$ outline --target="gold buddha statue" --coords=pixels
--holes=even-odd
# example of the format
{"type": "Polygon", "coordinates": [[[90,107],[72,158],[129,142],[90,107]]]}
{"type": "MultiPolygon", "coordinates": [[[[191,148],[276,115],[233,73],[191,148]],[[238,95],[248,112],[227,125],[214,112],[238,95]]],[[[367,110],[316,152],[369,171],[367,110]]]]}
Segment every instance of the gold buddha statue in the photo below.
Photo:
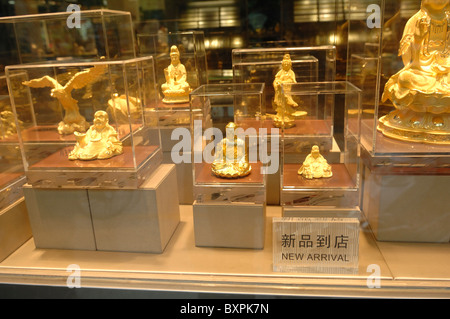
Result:
{"type": "Polygon", "coordinates": [[[406,141],[439,144],[450,144],[450,21],[449,0],[423,0],[420,11],[413,16],[406,24],[400,46],[399,54],[402,58],[405,67],[390,78],[386,84],[382,98],[382,102],[391,101],[396,109],[380,119],[378,128],[385,136],[406,141]]]}
{"type": "Polygon", "coordinates": [[[161,88],[164,96],[163,101],[165,103],[185,103],[189,102],[189,94],[192,90],[187,80],[187,72],[185,67],[180,61],[180,53],[177,46],[173,45],[170,50],[170,55],[171,63],[164,71],[166,83],[162,84],[161,88]]]}
{"type": "Polygon", "coordinates": [[[297,173],[307,179],[312,179],[329,178],[333,176],[332,170],[326,159],[320,154],[319,147],[316,145],[314,145],[310,154],[306,158],[299,170],[297,173]]]}
{"type": "Polygon", "coordinates": [[[93,124],[86,133],[74,132],[77,142],[73,150],[69,154],[69,160],[85,160],[108,159],[123,153],[122,143],[118,139],[117,133],[113,127],[108,123],[109,121],[108,114],[104,111],[97,111],[94,116],[93,124]]]}
{"type": "Polygon", "coordinates": [[[226,127],[226,137],[216,146],[215,159],[212,165],[212,171],[214,175],[223,178],[230,178],[230,179],[248,176],[251,172],[251,165],[249,164],[246,144],[244,140],[238,137],[235,133],[237,127],[235,123],[231,122],[226,127]]]}
{"type": "Polygon", "coordinates": [[[306,112],[296,111],[299,105],[293,99],[290,93],[290,86],[286,84],[293,84],[297,83],[295,74],[292,68],[292,61],[289,54],[285,54],[282,61],[282,69],[277,73],[273,82],[273,86],[275,91],[275,94],[273,103],[276,110],[276,114],[273,118],[275,127],[282,128],[290,128],[295,126],[293,119],[306,115],[306,112]]]}

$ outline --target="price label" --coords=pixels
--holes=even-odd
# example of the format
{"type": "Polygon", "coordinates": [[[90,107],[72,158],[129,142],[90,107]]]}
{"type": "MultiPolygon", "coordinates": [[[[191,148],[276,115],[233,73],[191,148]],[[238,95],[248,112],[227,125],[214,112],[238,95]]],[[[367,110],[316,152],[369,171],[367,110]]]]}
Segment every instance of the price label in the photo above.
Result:
{"type": "Polygon", "coordinates": [[[275,272],[329,273],[338,274],[352,274],[356,273],[358,269],[359,249],[359,240],[360,224],[358,219],[354,218],[273,218],[273,268],[275,272]]]}

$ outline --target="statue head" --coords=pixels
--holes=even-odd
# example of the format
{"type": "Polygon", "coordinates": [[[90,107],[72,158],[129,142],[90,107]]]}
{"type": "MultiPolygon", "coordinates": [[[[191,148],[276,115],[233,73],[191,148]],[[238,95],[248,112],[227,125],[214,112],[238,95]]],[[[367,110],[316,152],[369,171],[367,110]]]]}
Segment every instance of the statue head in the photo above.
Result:
{"type": "Polygon", "coordinates": [[[51,90],[50,96],[51,96],[57,99],[64,97],[64,96],[68,94],[65,92],[63,88],[55,88],[51,90]]]}
{"type": "Polygon", "coordinates": [[[237,139],[237,137],[235,133],[236,128],[237,130],[237,125],[233,122],[231,122],[227,124],[226,129],[226,138],[231,141],[237,139]]]}
{"type": "Polygon", "coordinates": [[[319,157],[320,155],[320,153],[319,146],[315,145],[312,148],[311,155],[315,158],[319,157]]]}
{"type": "Polygon", "coordinates": [[[430,9],[434,11],[438,11],[443,10],[449,6],[449,4],[450,0],[422,0],[422,8],[426,9],[430,9]]]}
{"type": "Polygon", "coordinates": [[[172,62],[178,63],[180,59],[180,54],[178,49],[177,46],[173,45],[170,50],[170,57],[172,62]]]}
{"type": "Polygon", "coordinates": [[[106,127],[109,121],[108,114],[104,111],[97,111],[94,116],[93,125],[94,123],[94,128],[97,130],[101,130],[106,127]]]}
{"type": "Polygon", "coordinates": [[[285,54],[282,61],[282,68],[287,71],[288,70],[290,70],[292,66],[292,62],[289,54],[285,54]]]}

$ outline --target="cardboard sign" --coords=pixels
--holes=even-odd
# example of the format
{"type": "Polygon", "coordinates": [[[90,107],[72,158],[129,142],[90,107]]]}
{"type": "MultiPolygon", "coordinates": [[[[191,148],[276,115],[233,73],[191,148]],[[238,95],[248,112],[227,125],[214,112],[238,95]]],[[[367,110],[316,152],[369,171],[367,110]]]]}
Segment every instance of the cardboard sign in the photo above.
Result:
{"type": "Polygon", "coordinates": [[[358,219],[354,218],[273,218],[273,268],[275,272],[329,273],[336,274],[351,274],[357,272],[358,268],[359,246],[359,238],[360,224],[358,219]]]}

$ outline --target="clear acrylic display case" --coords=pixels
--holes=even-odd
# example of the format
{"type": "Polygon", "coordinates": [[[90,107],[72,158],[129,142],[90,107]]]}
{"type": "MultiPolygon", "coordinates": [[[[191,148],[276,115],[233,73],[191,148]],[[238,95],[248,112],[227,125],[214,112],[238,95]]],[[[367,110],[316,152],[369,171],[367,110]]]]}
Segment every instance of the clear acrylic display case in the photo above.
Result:
{"type": "Polygon", "coordinates": [[[135,43],[131,16],[129,12],[102,9],[98,10],[86,10],[16,16],[4,17],[0,18],[0,29],[10,37],[10,51],[6,53],[3,60],[5,65],[40,62],[50,60],[64,60],[77,58],[94,59],[104,56],[109,60],[115,59],[122,60],[136,57],[135,43]]]}
{"type": "Polygon", "coordinates": [[[421,9],[421,0],[414,3],[402,1],[386,0],[388,1],[372,1],[372,8],[380,8],[380,26],[373,25],[376,21],[372,16],[360,14],[364,8],[364,13],[367,5],[358,1],[351,1],[349,8],[349,34],[362,34],[364,36],[350,36],[348,46],[348,80],[354,84],[362,90],[362,107],[361,136],[362,150],[366,157],[372,157],[375,165],[381,165],[386,167],[387,163],[393,166],[412,167],[420,162],[424,156],[438,158],[448,154],[450,149],[448,145],[414,142],[388,137],[378,130],[381,118],[396,109],[391,101],[382,99],[386,84],[392,76],[402,70],[405,65],[402,59],[400,48],[406,24],[421,9]]]}
{"type": "Polygon", "coordinates": [[[192,144],[193,175],[194,189],[194,200],[198,203],[244,203],[248,203],[265,204],[266,178],[264,169],[268,164],[259,156],[259,151],[266,141],[267,132],[262,131],[262,119],[261,115],[264,111],[264,84],[211,84],[202,86],[191,93],[191,110],[203,110],[199,112],[193,112],[191,132],[193,137],[192,144]],[[237,137],[245,141],[249,162],[252,168],[250,175],[240,178],[228,179],[215,176],[212,172],[211,167],[215,157],[214,146],[219,144],[226,135],[226,127],[230,122],[234,122],[238,128],[236,132],[237,137]]]}
{"type": "Polygon", "coordinates": [[[148,120],[155,123],[162,128],[186,127],[190,127],[190,109],[189,100],[182,103],[163,103],[164,95],[162,91],[162,85],[166,84],[166,79],[164,71],[171,63],[171,59],[170,54],[172,46],[177,46],[180,56],[180,61],[184,66],[186,70],[186,80],[192,92],[202,85],[208,84],[207,65],[206,53],[204,41],[204,35],[202,31],[170,32],[165,32],[161,31],[156,34],[147,34],[143,33],[137,35],[138,49],[138,54],[141,56],[153,55],[155,59],[156,75],[156,82],[159,98],[158,104],[154,107],[146,109],[146,116],[148,120]]]}
{"type": "MultiPolygon", "coordinates": [[[[264,83],[266,87],[266,105],[268,114],[273,114],[276,108],[273,104],[275,92],[273,84],[276,74],[280,70],[283,59],[286,54],[289,54],[292,62],[292,69],[296,76],[296,82],[334,81],[336,72],[336,48],[333,46],[319,46],[315,47],[270,48],[256,49],[234,49],[232,52],[232,57],[233,79],[234,83],[264,83]]],[[[271,121],[269,117],[268,121],[271,121]]]]}
{"type": "MultiPolygon", "coordinates": [[[[289,85],[283,84],[283,92],[288,92],[296,102],[307,106],[307,115],[300,120],[296,121],[294,127],[282,129],[281,152],[281,203],[284,208],[305,209],[317,208],[332,209],[357,209],[359,205],[360,187],[359,138],[359,132],[358,125],[349,125],[350,122],[358,123],[360,102],[360,90],[348,82],[318,82],[314,83],[300,83],[289,85]],[[320,154],[331,167],[332,177],[312,178],[299,174],[300,169],[315,145],[318,146],[320,154]],[[334,114],[338,108],[344,108],[346,116],[343,134],[334,129],[334,114]]],[[[308,164],[312,167],[316,163],[312,161],[308,164]]]]}
{"type": "Polygon", "coordinates": [[[0,116],[1,120],[0,125],[0,163],[1,167],[0,172],[0,211],[12,204],[23,196],[22,187],[25,182],[25,177],[19,141],[17,134],[16,125],[21,125],[20,119],[16,122],[10,100],[8,91],[6,75],[0,76],[0,116]]]}
{"type": "MultiPolygon", "coordinates": [[[[362,98],[361,119],[361,157],[363,164],[363,183],[362,208],[378,241],[424,242],[449,242],[449,206],[442,191],[449,188],[450,150],[448,128],[449,119],[448,112],[423,111],[425,106],[431,109],[443,106],[436,94],[436,86],[430,85],[433,77],[445,86],[445,77],[441,82],[437,77],[437,73],[446,71],[449,41],[446,29],[448,22],[448,8],[440,9],[441,15],[440,19],[425,14],[424,1],[404,1],[385,0],[372,2],[371,9],[366,11],[367,5],[359,1],[350,1],[349,6],[348,80],[361,89],[362,98]],[[410,99],[403,107],[402,96],[410,99]],[[406,78],[410,69],[417,74],[406,78]],[[415,104],[416,97],[422,99],[419,104],[415,104]],[[422,76],[423,82],[417,82],[417,78],[422,76]],[[399,105],[398,110],[392,100],[399,105]]],[[[431,1],[433,5],[445,5],[445,2],[431,1]]]]}
{"type": "Polygon", "coordinates": [[[143,109],[156,103],[154,87],[154,63],[152,57],[122,60],[89,62],[85,61],[39,63],[8,66],[6,70],[12,106],[17,117],[23,122],[18,131],[18,137],[21,147],[25,171],[29,184],[35,187],[50,187],[137,188],[152,170],[161,162],[160,135],[158,129],[145,123],[143,109]],[[116,131],[118,140],[122,143],[123,153],[108,159],[84,160],[69,160],[68,155],[74,148],[77,140],[75,134],[65,129],[69,127],[77,107],[81,116],[87,123],[86,129],[93,124],[94,115],[98,111],[106,111],[109,117],[109,123],[116,131]]]}

